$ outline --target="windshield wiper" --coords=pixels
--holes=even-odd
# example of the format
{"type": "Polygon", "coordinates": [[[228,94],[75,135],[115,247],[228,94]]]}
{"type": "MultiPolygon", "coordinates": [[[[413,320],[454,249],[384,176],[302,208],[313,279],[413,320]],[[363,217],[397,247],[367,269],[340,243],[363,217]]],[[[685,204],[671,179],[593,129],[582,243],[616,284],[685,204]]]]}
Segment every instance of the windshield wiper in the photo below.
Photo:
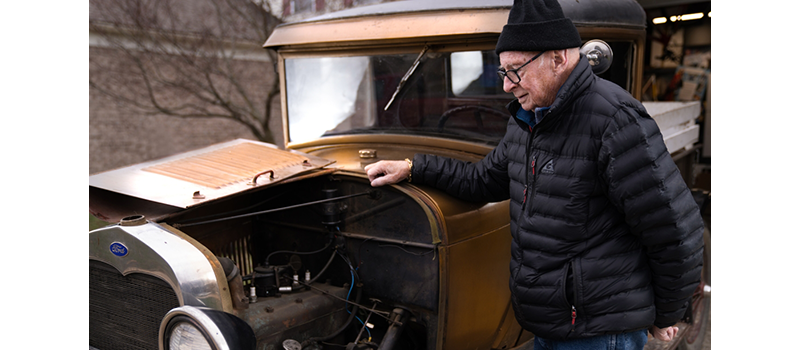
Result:
{"type": "Polygon", "coordinates": [[[388,102],[384,109],[385,111],[389,109],[395,98],[401,90],[404,85],[410,76],[414,73],[424,55],[430,47],[426,44],[412,65],[403,77],[399,83],[396,89],[391,98],[388,102]]]}

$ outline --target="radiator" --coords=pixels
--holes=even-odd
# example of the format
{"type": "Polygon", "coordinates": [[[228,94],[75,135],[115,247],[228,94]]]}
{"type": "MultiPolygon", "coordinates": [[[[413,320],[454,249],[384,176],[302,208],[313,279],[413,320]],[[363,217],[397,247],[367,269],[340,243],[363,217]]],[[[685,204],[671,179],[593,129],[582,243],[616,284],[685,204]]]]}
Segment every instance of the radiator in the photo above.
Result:
{"type": "Polygon", "coordinates": [[[164,315],[173,308],[180,306],[174,291],[167,283],[158,278],[140,273],[131,274],[124,276],[112,266],[93,260],[89,260],[89,345],[101,350],[119,350],[158,349],[158,335],[160,323],[164,315]]]}

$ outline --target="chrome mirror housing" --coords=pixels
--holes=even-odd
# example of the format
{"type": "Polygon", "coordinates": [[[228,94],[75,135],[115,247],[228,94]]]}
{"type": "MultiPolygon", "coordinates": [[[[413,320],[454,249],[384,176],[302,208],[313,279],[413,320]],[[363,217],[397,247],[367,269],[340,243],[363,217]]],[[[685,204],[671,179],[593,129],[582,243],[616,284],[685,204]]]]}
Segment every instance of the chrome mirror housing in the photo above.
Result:
{"type": "Polygon", "coordinates": [[[594,73],[598,75],[603,73],[610,68],[613,60],[613,52],[609,44],[602,40],[589,40],[581,47],[580,52],[587,57],[594,73]]]}

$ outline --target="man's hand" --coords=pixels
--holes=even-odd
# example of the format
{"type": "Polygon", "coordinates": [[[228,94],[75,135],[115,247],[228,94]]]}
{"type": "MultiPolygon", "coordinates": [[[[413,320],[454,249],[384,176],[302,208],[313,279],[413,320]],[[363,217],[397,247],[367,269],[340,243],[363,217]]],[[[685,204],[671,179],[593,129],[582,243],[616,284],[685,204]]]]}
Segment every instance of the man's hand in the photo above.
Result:
{"type": "Polygon", "coordinates": [[[670,326],[665,328],[659,328],[655,326],[651,326],[650,331],[652,335],[653,333],[654,338],[659,340],[666,341],[670,341],[676,336],[678,331],[678,327],[674,326],[670,326]]]}
{"type": "Polygon", "coordinates": [[[381,161],[368,165],[364,168],[373,187],[375,187],[397,183],[408,178],[410,171],[408,163],[404,160],[399,161],[381,161]]]}

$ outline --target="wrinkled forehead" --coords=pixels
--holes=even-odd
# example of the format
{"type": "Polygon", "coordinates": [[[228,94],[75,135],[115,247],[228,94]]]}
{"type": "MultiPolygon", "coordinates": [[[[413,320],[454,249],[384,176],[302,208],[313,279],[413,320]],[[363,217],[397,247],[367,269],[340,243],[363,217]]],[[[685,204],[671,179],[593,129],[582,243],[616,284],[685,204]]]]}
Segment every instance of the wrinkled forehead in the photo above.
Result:
{"type": "Polygon", "coordinates": [[[527,51],[504,51],[499,54],[500,64],[498,68],[507,70],[509,69],[513,69],[520,66],[525,63],[537,54],[539,52],[527,51]]]}

